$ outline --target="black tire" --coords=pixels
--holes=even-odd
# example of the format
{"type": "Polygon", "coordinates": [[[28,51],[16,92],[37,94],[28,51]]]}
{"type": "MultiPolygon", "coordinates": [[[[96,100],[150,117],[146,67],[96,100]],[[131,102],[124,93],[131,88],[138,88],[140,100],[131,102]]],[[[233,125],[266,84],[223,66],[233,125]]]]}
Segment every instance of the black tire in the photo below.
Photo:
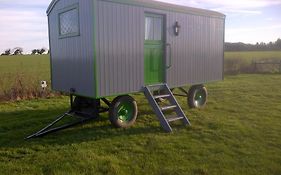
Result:
{"type": "Polygon", "coordinates": [[[120,96],[114,99],[112,103],[111,104],[109,111],[109,118],[112,125],[118,128],[127,128],[132,126],[135,122],[137,118],[138,111],[137,106],[135,99],[130,96],[126,95],[127,96],[120,96]]]}
{"type": "Polygon", "coordinates": [[[196,85],[191,87],[188,93],[188,106],[191,108],[203,108],[205,107],[207,103],[208,93],[206,87],[203,85],[196,85]]]}

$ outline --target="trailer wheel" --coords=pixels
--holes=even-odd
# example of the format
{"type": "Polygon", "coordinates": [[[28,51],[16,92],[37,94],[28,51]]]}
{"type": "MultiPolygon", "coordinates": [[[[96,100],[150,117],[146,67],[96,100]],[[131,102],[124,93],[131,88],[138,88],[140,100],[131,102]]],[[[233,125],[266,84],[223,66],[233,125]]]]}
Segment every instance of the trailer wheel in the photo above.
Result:
{"type": "Polygon", "coordinates": [[[188,94],[188,104],[190,108],[201,108],[205,107],[206,103],[207,103],[207,99],[208,95],[206,87],[203,85],[195,85],[197,86],[192,86],[189,91],[188,94]]]}
{"type": "Polygon", "coordinates": [[[135,123],[137,116],[138,112],[137,105],[136,101],[131,96],[125,95],[127,96],[120,96],[114,99],[112,103],[111,104],[109,111],[109,117],[110,121],[115,127],[120,128],[127,128],[131,126],[135,123]]]}

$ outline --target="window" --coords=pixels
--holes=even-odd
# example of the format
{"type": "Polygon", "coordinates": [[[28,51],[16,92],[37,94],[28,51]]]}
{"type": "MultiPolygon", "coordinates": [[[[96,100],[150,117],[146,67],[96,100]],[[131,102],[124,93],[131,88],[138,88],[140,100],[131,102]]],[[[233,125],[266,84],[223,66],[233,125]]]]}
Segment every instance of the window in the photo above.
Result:
{"type": "Polygon", "coordinates": [[[76,5],[69,8],[65,9],[60,13],[59,14],[59,34],[61,38],[65,37],[69,37],[78,36],[79,34],[79,16],[78,5],[76,5]]]}
{"type": "Polygon", "coordinates": [[[162,25],[163,27],[162,20],[163,22],[162,17],[154,16],[156,17],[148,16],[146,17],[145,18],[145,40],[149,40],[158,41],[162,40],[162,25]]]}

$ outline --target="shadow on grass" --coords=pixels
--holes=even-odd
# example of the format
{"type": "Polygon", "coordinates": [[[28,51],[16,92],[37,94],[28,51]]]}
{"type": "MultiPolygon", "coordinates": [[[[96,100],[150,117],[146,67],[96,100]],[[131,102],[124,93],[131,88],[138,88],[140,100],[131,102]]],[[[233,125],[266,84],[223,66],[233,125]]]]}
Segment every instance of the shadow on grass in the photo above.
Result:
{"type": "MultiPolygon", "coordinates": [[[[107,113],[103,114],[98,118],[76,126],[64,130],[49,134],[43,137],[36,138],[28,140],[24,140],[24,138],[33,133],[36,132],[44,127],[54,120],[56,117],[67,110],[61,109],[57,109],[52,111],[44,110],[26,110],[15,112],[8,113],[0,112],[0,116],[1,121],[0,128],[0,148],[16,148],[14,147],[23,148],[38,145],[50,145],[65,145],[90,141],[95,141],[105,139],[112,139],[118,137],[120,137],[153,133],[163,133],[160,127],[149,125],[144,125],[142,120],[147,120],[142,118],[142,115],[139,116],[141,122],[133,127],[126,129],[117,129],[112,126],[108,120],[107,113]]],[[[66,120],[59,123],[58,126],[74,120],[66,120]]],[[[150,114],[153,114],[152,110],[150,114]]],[[[144,112],[147,114],[149,112],[144,112]]]]}

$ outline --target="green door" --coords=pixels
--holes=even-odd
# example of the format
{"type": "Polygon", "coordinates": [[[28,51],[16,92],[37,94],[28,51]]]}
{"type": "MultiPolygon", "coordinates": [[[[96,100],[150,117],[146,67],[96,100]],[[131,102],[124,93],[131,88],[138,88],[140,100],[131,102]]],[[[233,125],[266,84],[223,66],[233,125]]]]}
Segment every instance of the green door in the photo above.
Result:
{"type": "Polygon", "coordinates": [[[165,73],[164,64],[164,37],[163,26],[164,22],[163,20],[163,16],[154,14],[146,14],[145,17],[145,34],[144,59],[145,85],[149,85],[153,84],[162,83],[164,82],[164,71],[165,73]]]}

